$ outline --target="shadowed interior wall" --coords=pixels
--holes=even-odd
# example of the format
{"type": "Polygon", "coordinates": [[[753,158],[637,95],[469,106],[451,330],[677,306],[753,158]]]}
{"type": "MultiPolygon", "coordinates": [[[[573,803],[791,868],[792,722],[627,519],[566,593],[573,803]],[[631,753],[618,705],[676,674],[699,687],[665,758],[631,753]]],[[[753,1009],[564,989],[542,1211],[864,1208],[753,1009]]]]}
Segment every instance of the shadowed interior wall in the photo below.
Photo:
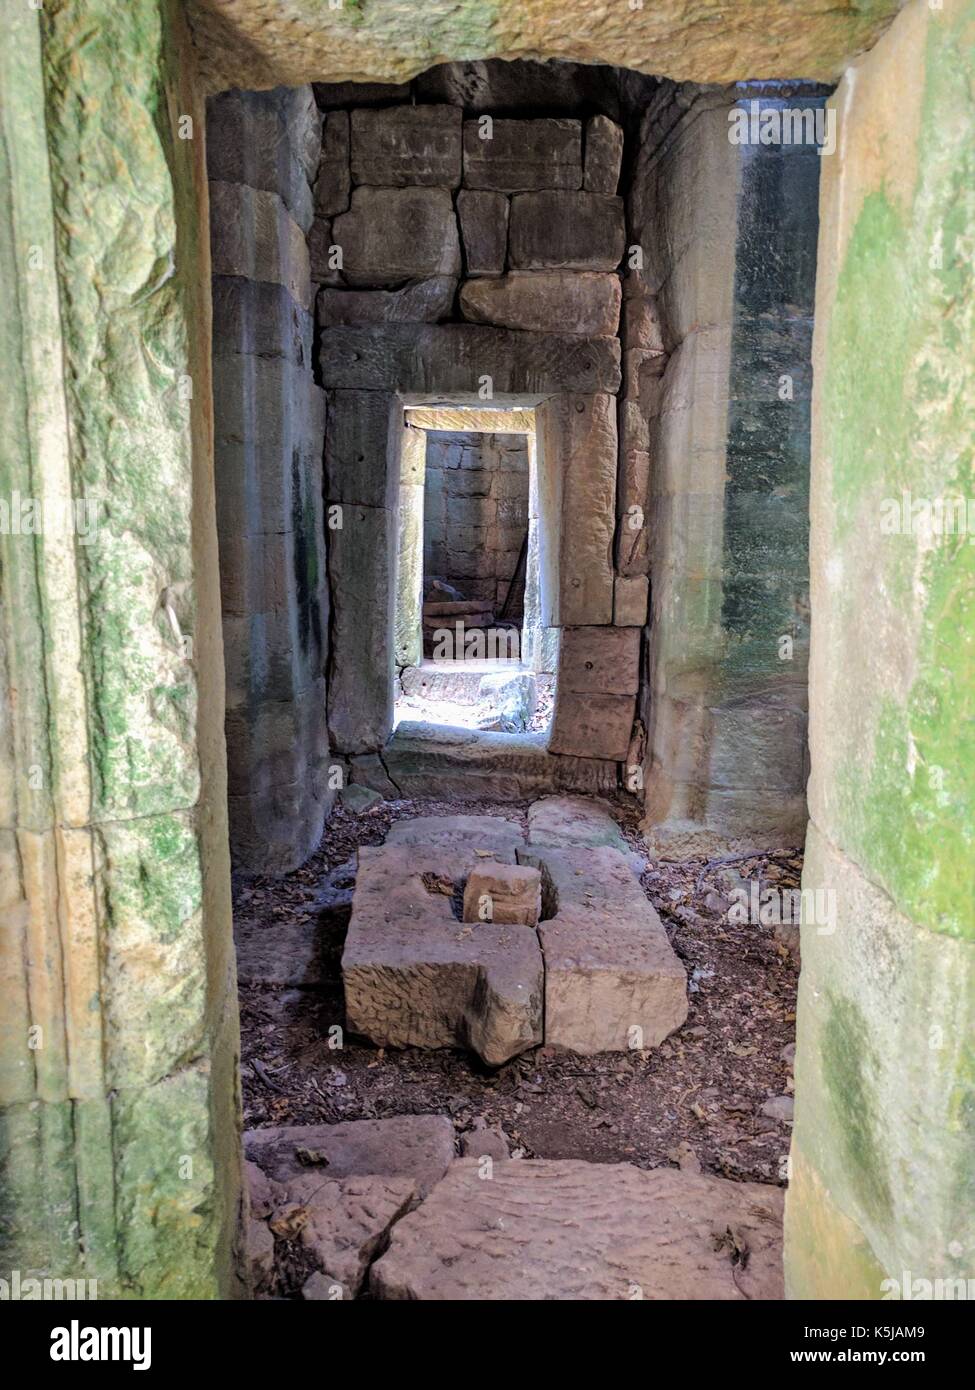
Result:
{"type": "MultiPolygon", "coordinates": [[[[462,434],[430,431],[427,444],[424,515],[424,580],[439,579],[457,589],[464,598],[484,602],[498,615],[504,605],[527,533],[529,480],[527,437],[518,435],[462,434]]],[[[520,584],[509,615],[516,622],[522,618],[524,588],[520,584]]]]}
{"type": "Polygon", "coordinates": [[[305,236],[312,226],[321,137],[320,117],[310,87],[259,93],[228,92],[208,102],[207,139],[213,269],[215,467],[226,677],[231,852],[236,865],[251,872],[284,873],[303,862],[319,842],[333,792],[328,788],[325,677],[328,617],[322,484],[324,398],[312,375],[312,292],[305,236]]]}
{"type": "Polygon", "coordinates": [[[803,887],[819,896],[819,912],[804,911],[791,1180],[786,1201],[786,1282],[793,1297],[923,1297],[937,1279],[969,1281],[943,1297],[970,1296],[975,1246],[975,797],[975,558],[968,500],[966,525],[939,530],[932,520],[937,499],[972,498],[972,442],[975,425],[975,113],[970,85],[975,63],[975,7],[970,0],[947,0],[942,10],[910,5],[871,54],[856,64],[833,97],[840,141],[837,156],[824,160],[816,318],[813,462],[810,824],[803,887]]]}
{"type": "Polygon", "coordinates": [[[644,347],[625,339],[628,362],[621,413],[622,454],[617,563],[651,576],[652,604],[642,713],[647,725],[646,828],[652,842],[672,853],[715,853],[736,848],[800,843],[805,827],[806,660],[808,615],[807,519],[811,335],[820,155],[809,145],[732,143],[729,114],[757,99],[762,107],[822,105],[821,90],[800,86],[770,96],[760,88],[696,89],[665,84],[644,119],[630,199],[631,232],[645,254],[645,270],[628,276],[624,305],[644,331],[644,347]],[[645,533],[627,521],[636,503],[645,515],[645,533]]]}

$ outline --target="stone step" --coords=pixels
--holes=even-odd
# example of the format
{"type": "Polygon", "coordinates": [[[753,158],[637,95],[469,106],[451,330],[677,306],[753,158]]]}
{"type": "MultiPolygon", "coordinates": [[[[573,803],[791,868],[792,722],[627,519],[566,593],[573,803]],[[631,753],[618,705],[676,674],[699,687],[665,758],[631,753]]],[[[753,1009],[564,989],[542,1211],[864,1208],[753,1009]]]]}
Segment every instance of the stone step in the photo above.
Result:
{"type": "MultiPolygon", "coordinates": [[[[529,799],[562,790],[612,795],[617,792],[617,763],[599,759],[554,756],[548,753],[546,733],[502,733],[405,720],[398,725],[382,756],[389,776],[402,797],[434,797],[468,802],[529,799]]],[[[365,770],[359,779],[371,784],[365,770]]]]}
{"type": "Polygon", "coordinates": [[[528,812],[529,826],[528,841],[533,846],[565,847],[605,845],[626,853],[627,846],[622,834],[607,805],[593,798],[567,796],[542,798],[533,803],[528,812]]]}
{"type": "Polygon", "coordinates": [[[393,1227],[388,1251],[372,1265],[369,1288],[373,1297],[385,1300],[775,1300],[783,1298],[782,1251],[783,1189],[659,1168],[648,1172],[631,1165],[603,1165],[574,1160],[515,1160],[495,1162],[488,1182],[480,1159],[458,1159],[423,1204],[393,1227]]]}

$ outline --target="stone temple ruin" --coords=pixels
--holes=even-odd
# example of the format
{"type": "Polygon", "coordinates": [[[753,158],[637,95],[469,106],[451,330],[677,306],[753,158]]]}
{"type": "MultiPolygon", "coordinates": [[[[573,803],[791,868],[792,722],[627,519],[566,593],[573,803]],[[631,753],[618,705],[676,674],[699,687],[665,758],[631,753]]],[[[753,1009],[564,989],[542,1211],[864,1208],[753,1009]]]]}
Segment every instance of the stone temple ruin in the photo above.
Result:
{"type": "Polygon", "coordinates": [[[806,7],[750,0],[702,16],[683,0],[613,6],[230,0],[49,0],[12,7],[0,56],[0,253],[11,292],[0,350],[12,408],[0,466],[0,1163],[0,1277],[96,1279],[104,1297],[497,1300],[880,1298],[889,1277],[970,1278],[975,1241],[971,1178],[973,549],[913,506],[970,491],[975,326],[971,0],[806,7]]]}

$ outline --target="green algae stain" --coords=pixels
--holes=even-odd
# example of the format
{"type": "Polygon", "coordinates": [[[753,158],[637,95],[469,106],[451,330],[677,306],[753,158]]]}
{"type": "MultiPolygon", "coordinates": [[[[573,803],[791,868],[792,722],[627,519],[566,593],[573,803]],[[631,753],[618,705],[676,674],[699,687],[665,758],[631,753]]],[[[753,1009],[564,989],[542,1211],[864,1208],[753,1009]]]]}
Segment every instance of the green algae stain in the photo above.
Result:
{"type": "MultiPolygon", "coordinates": [[[[975,498],[975,357],[975,108],[968,82],[975,65],[975,4],[929,23],[917,183],[910,211],[898,213],[881,191],[870,195],[862,207],[837,284],[822,396],[826,460],[832,471],[834,513],[833,551],[852,558],[883,499],[975,498]]],[[[975,940],[975,537],[968,533],[880,537],[878,528],[876,599],[886,607],[885,621],[902,623],[915,650],[906,697],[898,698],[849,653],[837,652],[836,693],[843,699],[876,710],[868,756],[850,746],[836,760],[839,828],[854,857],[886,888],[902,911],[937,933],[975,940]]]]}
{"type": "Polygon", "coordinates": [[[490,57],[496,48],[495,35],[499,7],[498,0],[458,0],[454,3],[419,10],[408,6],[402,7],[401,15],[390,11],[390,7],[375,0],[344,0],[337,10],[322,0],[313,7],[307,6],[308,22],[316,26],[343,25],[356,28],[364,41],[374,42],[377,49],[410,52],[416,50],[425,54],[429,61],[458,61],[490,57]]]}
{"type": "Polygon", "coordinates": [[[905,456],[909,437],[904,387],[907,370],[910,318],[905,280],[906,238],[902,225],[885,195],[877,192],[866,198],[839,279],[830,328],[824,396],[829,403],[827,449],[838,512],[838,540],[846,537],[856,520],[856,505],[862,492],[879,480],[889,480],[892,487],[905,473],[905,456]]]}
{"type": "Polygon", "coordinates": [[[865,1210],[881,1224],[892,1215],[892,1203],[873,1098],[878,1064],[870,1046],[870,1029],[858,1006],[850,1000],[830,995],[827,1001],[827,1016],[822,1039],[823,1076],[839,1142],[846,1153],[851,1181],[865,1210]]]}

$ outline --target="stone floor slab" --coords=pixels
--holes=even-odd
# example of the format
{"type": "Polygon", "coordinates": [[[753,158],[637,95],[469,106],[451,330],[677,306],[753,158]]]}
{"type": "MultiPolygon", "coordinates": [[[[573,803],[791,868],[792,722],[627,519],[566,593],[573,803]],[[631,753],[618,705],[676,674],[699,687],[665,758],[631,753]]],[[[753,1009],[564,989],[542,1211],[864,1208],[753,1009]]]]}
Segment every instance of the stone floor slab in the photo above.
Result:
{"type": "Polygon", "coordinates": [[[316,1125],[268,1127],[244,1132],[245,1157],[262,1171],[271,1182],[290,1184],[312,1171],[333,1178],[369,1175],[412,1178],[423,1196],[443,1177],[454,1156],[454,1129],[449,1117],[437,1115],[403,1115],[375,1120],[363,1120],[316,1125]],[[297,1155],[299,1149],[320,1154],[325,1161],[309,1168],[297,1155]]]}
{"type": "Polygon", "coordinates": [[[447,849],[457,849],[468,855],[473,850],[478,858],[483,857],[477,851],[484,851],[497,861],[514,864],[516,851],[524,846],[524,836],[518,823],[500,817],[459,815],[444,817],[421,817],[395,822],[391,826],[386,838],[387,845],[422,845],[447,849]]]}
{"type": "Polygon", "coordinates": [[[573,1160],[517,1160],[494,1165],[491,1180],[482,1179],[478,1159],[459,1159],[424,1204],[394,1227],[388,1252],[372,1266],[370,1285],[372,1296],[386,1300],[770,1300],[783,1298],[781,1233],[783,1190],[660,1168],[649,1172],[630,1165],[602,1165],[573,1160]]]}
{"type": "Polygon", "coordinates": [[[563,847],[605,845],[626,853],[626,843],[618,826],[605,803],[593,798],[565,796],[544,797],[533,803],[528,812],[529,830],[529,844],[536,846],[563,847]]]}
{"type": "Polygon", "coordinates": [[[292,1185],[292,1205],[271,1217],[272,1231],[278,1216],[290,1221],[301,1243],[312,1255],[318,1270],[340,1287],[342,1300],[355,1298],[361,1290],[370,1263],[385,1240],[390,1227],[416,1202],[417,1190],[413,1180],[405,1177],[357,1176],[336,1180],[309,1174],[292,1185]]]}

